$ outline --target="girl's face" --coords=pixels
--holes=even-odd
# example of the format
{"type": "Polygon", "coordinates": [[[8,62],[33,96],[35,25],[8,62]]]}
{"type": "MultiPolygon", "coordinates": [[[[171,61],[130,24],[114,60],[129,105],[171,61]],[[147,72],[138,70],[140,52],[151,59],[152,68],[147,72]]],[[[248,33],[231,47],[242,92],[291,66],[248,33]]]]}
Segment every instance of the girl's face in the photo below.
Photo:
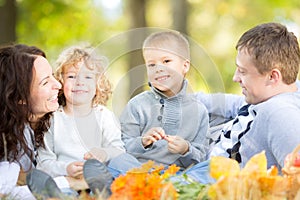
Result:
{"type": "Polygon", "coordinates": [[[59,104],[58,103],[58,98],[57,98],[60,87],[61,89],[61,84],[56,80],[52,74],[52,68],[45,57],[39,56],[35,59],[34,64],[33,72],[34,70],[33,80],[31,86],[31,93],[32,111],[36,118],[39,118],[43,116],[47,113],[52,112],[58,109],[59,104]]]}
{"type": "Polygon", "coordinates": [[[151,84],[156,88],[162,92],[167,96],[172,96],[178,93],[181,89],[183,80],[186,74],[189,69],[190,64],[188,60],[185,60],[171,52],[158,48],[153,48],[149,49],[144,49],[144,57],[147,69],[148,79],[151,84]]]}
{"type": "Polygon", "coordinates": [[[79,106],[89,104],[87,105],[92,105],[93,98],[95,97],[96,92],[96,88],[97,78],[95,70],[91,70],[87,68],[85,64],[81,63],[78,63],[79,68],[73,67],[69,67],[65,73],[63,75],[63,80],[64,84],[63,89],[66,100],[67,107],[69,105],[79,106]]]}

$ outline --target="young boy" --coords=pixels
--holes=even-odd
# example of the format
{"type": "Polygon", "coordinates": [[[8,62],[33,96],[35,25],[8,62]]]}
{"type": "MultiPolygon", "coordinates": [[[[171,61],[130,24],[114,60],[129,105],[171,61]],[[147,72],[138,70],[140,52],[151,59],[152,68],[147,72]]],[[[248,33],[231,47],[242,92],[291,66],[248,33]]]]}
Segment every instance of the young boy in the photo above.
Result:
{"type": "Polygon", "coordinates": [[[150,91],[146,91],[136,96],[129,101],[120,118],[122,134],[122,138],[128,153],[134,156],[142,163],[152,160],[159,164],[168,165],[175,164],[183,169],[206,159],[209,147],[208,134],[208,115],[206,110],[203,105],[196,100],[194,95],[187,94],[186,90],[188,83],[185,77],[190,67],[190,55],[189,44],[186,38],[179,33],[174,31],[166,31],[152,34],[144,41],[143,48],[143,54],[146,66],[149,81],[150,91]]]}

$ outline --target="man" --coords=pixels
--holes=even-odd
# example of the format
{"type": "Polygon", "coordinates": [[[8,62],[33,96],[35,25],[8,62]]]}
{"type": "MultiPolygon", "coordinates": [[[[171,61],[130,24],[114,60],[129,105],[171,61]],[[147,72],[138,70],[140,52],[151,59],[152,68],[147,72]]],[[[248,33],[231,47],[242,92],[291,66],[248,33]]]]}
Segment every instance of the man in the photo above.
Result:
{"type": "MultiPolygon", "coordinates": [[[[264,150],[266,154],[268,168],[274,165],[280,170],[283,166],[286,155],[291,152],[300,142],[300,94],[297,90],[296,81],[299,69],[300,57],[300,52],[297,40],[293,33],[289,32],[286,27],[278,23],[267,23],[256,26],[244,33],[239,40],[236,46],[237,51],[236,64],[237,68],[232,80],[240,84],[245,100],[247,104],[240,109],[239,115],[225,126],[217,143],[213,148],[210,156],[225,156],[237,160],[240,164],[242,168],[251,157],[264,150]]],[[[199,182],[207,182],[208,161],[207,163],[199,163],[185,173],[199,182]]]]}

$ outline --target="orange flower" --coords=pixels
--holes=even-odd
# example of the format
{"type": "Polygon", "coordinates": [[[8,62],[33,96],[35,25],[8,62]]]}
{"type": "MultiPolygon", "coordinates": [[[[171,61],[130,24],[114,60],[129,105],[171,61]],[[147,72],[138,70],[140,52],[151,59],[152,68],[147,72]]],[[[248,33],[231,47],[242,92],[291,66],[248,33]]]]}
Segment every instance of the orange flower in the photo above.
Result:
{"type": "Polygon", "coordinates": [[[147,163],[143,164],[140,168],[136,168],[129,171],[123,176],[116,178],[111,187],[112,193],[110,200],[120,199],[131,200],[142,200],[146,199],[155,200],[161,199],[162,196],[164,200],[165,199],[176,199],[178,195],[172,183],[167,180],[171,175],[176,173],[180,169],[174,165],[171,166],[163,172],[164,168],[162,165],[156,166],[153,161],[148,161],[147,163]]]}
{"type": "Polygon", "coordinates": [[[167,168],[163,174],[162,173],[162,178],[165,179],[169,178],[170,176],[175,174],[177,174],[175,173],[179,171],[180,167],[179,167],[174,164],[170,166],[169,165],[168,170],[167,168]]]}

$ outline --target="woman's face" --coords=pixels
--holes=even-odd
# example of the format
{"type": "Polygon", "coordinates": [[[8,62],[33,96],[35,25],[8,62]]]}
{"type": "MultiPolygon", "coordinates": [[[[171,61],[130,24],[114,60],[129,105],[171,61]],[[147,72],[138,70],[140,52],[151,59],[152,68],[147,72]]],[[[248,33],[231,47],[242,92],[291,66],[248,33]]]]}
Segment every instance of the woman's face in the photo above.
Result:
{"type": "Polygon", "coordinates": [[[35,59],[34,63],[33,74],[33,79],[31,87],[31,93],[32,111],[35,117],[35,119],[39,118],[43,116],[47,113],[57,110],[58,106],[59,106],[58,102],[58,98],[57,98],[60,87],[61,89],[61,84],[56,80],[52,74],[52,69],[50,65],[45,57],[39,56],[35,59]]]}

